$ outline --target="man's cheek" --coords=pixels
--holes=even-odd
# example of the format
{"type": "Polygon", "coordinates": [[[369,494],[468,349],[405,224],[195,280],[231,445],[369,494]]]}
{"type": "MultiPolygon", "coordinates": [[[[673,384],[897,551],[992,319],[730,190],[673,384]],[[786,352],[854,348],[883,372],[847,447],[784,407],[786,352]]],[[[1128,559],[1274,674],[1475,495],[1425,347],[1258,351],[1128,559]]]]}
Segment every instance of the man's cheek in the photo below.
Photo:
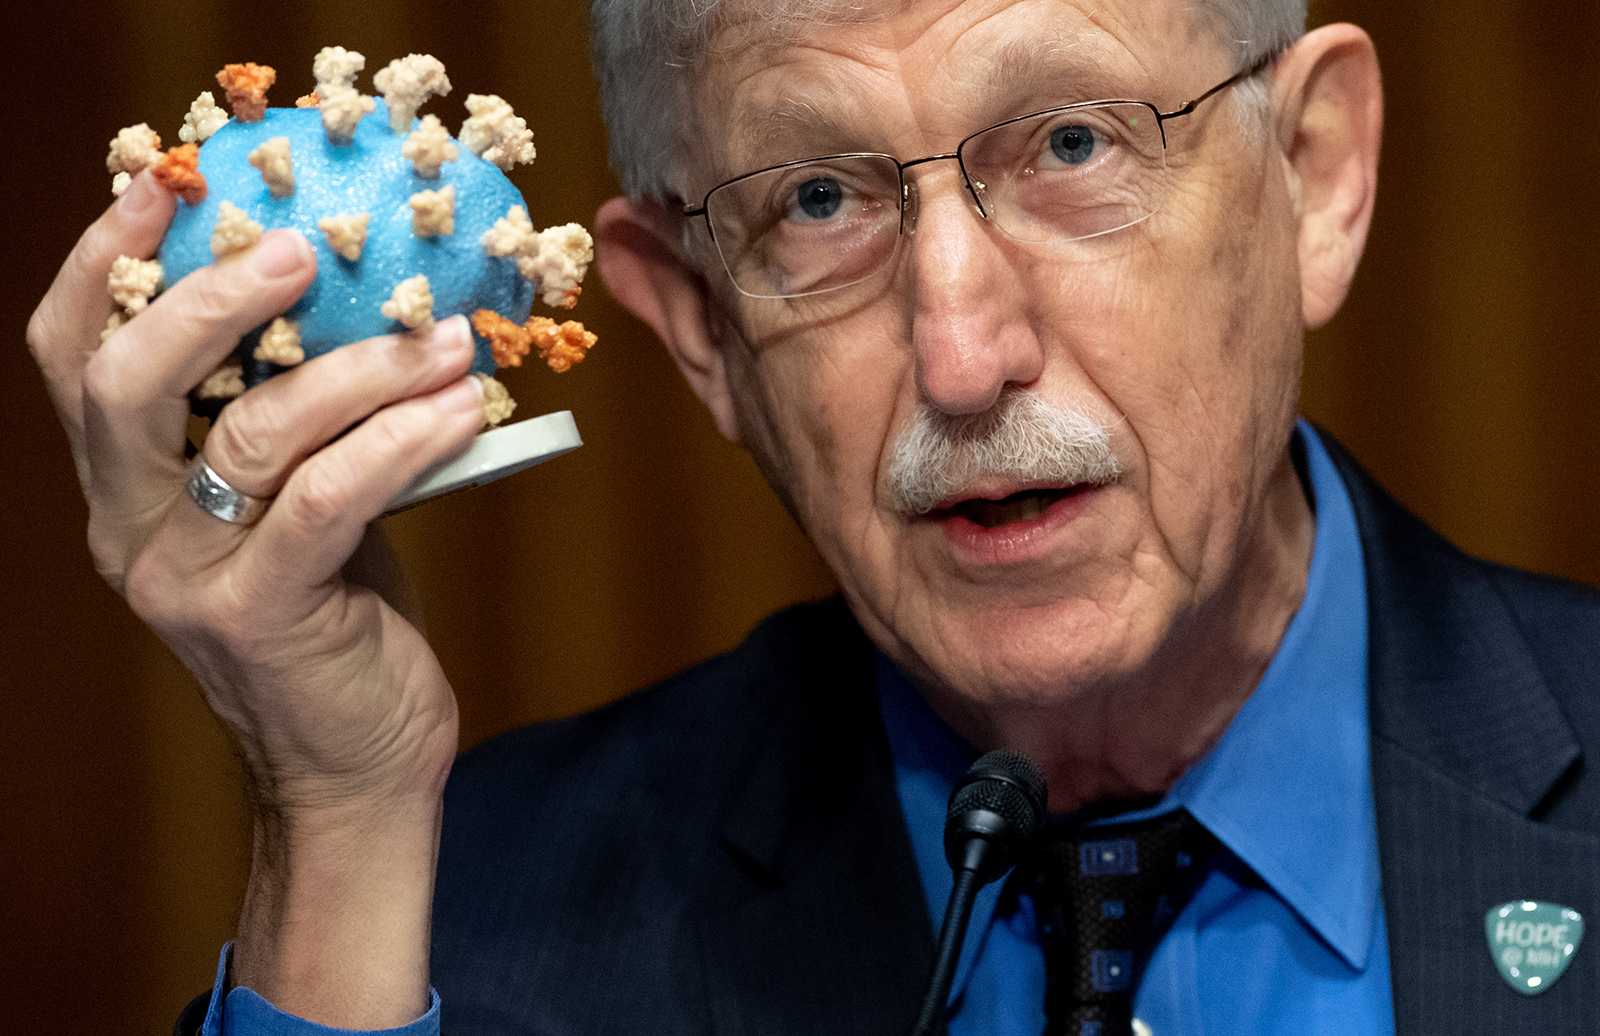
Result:
{"type": "Polygon", "coordinates": [[[839,398],[838,387],[805,365],[793,365],[768,352],[763,358],[761,418],[774,442],[771,451],[782,457],[783,491],[805,526],[815,535],[824,536],[840,522],[840,511],[851,506],[852,492],[848,458],[849,429],[838,426],[846,404],[839,398]]]}
{"type": "MultiPolygon", "coordinates": [[[[870,485],[876,470],[878,457],[892,432],[900,399],[912,377],[907,350],[899,348],[880,330],[867,341],[837,342],[818,357],[807,373],[806,387],[808,420],[819,426],[815,435],[819,450],[832,458],[829,474],[855,482],[865,478],[870,485]]],[[[861,487],[852,484],[848,489],[853,494],[861,487]]]]}

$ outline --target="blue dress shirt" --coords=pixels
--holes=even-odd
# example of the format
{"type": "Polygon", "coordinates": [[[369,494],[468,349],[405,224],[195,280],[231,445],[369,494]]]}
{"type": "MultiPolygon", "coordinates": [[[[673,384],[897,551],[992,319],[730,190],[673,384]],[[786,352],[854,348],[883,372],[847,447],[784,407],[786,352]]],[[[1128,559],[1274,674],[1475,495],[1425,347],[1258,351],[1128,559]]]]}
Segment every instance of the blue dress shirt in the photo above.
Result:
{"type": "Polygon", "coordinates": [[[235,987],[225,993],[232,946],[230,942],[222,950],[208,1010],[200,1030],[201,1036],[288,1036],[334,1036],[357,1033],[361,1036],[438,1036],[440,1029],[440,996],[430,987],[430,1008],[422,1017],[405,1026],[383,1030],[354,1030],[319,1025],[284,1012],[247,987],[235,987]]]}
{"type": "MultiPolygon", "coordinates": [[[[1369,753],[1367,713],[1367,607],[1361,546],[1348,494],[1314,430],[1302,422],[1298,430],[1305,446],[1318,523],[1306,595],[1267,671],[1214,749],[1193,766],[1155,807],[1098,821],[1119,824],[1184,807],[1222,842],[1197,893],[1155,950],[1136,996],[1135,1014],[1154,1036],[1265,1036],[1392,1036],[1394,1030],[1369,753]]],[[[894,758],[897,789],[935,927],[942,918],[953,880],[941,842],[947,797],[977,753],[942,722],[891,661],[878,656],[879,701],[894,758]]],[[[1002,881],[980,892],[951,993],[950,1036],[1038,1036],[1044,1025],[1045,967],[1029,900],[1004,917],[995,913],[1002,881]]]]}
{"type": "MultiPolygon", "coordinates": [[[[1361,548],[1347,492],[1312,429],[1300,424],[1317,507],[1317,530],[1306,596],[1269,668],[1216,747],[1185,774],[1157,807],[1104,820],[1118,823],[1185,807],[1223,843],[1203,884],[1155,951],[1137,994],[1136,1014],[1155,1036],[1292,1034],[1296,1036],[1390,1036],[1394,1033],[1370,769],[1366,702],[1367,612],[1361,548]]],[[[892,663],[878,656],[878,697],[894,759],[897,790],[935,926],[942,917],[953,879],[943,854],[942,831],[948,794],[977,753],[944,724],[892,663]]],[[[980,892],[951,995],[950,1036],[1035,1036],[1042,1031],[1045,971],[1029,901],[1006,917],[995,914],[1001,881],[980,892]]],[[[320,1026],[282,1012],[248,988],[226,990],[230,947],[224,947],[202,1036],[325,1036],[353,1031],[320,1026]]],[[[429,1012],[407,1026],[366,1036],[438,1036],[440,1000],[433,992],[429,1012]]]]}

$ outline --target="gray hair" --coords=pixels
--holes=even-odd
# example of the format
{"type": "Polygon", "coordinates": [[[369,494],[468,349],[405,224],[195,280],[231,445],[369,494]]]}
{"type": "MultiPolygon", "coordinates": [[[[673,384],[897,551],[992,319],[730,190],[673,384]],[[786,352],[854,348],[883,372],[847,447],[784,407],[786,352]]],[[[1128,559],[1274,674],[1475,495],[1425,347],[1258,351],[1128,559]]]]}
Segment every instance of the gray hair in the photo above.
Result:
{"type": "MultiPolygon", "coordinates": [[[[877,6],[869,0],[591,0],[591,37],[603,111],[608,124],[612,164],[629,198],[682,196],[682,157],[690,146],[692,98],[689,85],[720,28],[755,17],[778,33],[809,24],[839,24],[873,18],[877,6]]],[[[1199,19],[1230,47],[1239,66],[1293,42],[1304,32],[1308,0],[1187,0],[1199,19]]],[[[1246,97],[1259,104],[1266,94],[1257,90],[1246,97]]]]}
{"type": "Polygon", "coordinates": [[[1075,404],[1052,404],[1031,391],[1012,388],[1004,391],[993,407],[976,414],[949,414],[923,402],[912,424],[897,435],[887,473],[890,502],[900,513],[913,516],[930,512],[943,501],[995,475],[1015,482],[1101,485],[1116,481],[1122,470],[1110,443],[1109,429],[1075,404]]]}

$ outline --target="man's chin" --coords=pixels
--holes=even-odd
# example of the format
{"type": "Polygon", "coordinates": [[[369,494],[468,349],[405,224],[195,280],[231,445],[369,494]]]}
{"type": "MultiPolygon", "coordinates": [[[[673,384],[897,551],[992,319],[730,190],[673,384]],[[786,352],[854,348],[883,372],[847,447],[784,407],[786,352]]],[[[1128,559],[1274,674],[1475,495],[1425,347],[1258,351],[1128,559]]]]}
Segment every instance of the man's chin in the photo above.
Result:
{"type": "Polygon", "coordinates": [[[1130,628],[1115,615],[1087,600],[1068,600],[1023,607],[959,610],[940,617],[924,631],[904,631],[899,638],[914,657],[906,661],[920,681],[978,707],[1047,708],[1064,705],[1097,688],[1129,679],[1160,641],[1148,631],[1130,628]]]}

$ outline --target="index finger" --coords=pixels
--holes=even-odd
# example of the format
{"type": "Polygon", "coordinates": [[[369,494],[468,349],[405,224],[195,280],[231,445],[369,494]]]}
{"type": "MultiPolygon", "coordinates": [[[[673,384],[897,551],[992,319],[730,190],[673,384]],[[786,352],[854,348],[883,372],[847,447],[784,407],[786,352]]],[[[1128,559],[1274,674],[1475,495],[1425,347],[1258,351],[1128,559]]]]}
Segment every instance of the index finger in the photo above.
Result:
{"type": "Polygon", "coordinates": [[[81,454],[82,432],[81,373],[88,358],[100,345],[100,334],[116,307],[108,293],[108,280],[113,263],[120,254],[145,259],[156,252],[176,210],[176,199],[146,171],[82,235],[30,319],[26,335],[30,350],[45,376],[57,410],[73,443],[75,455],[81,454]]]}

